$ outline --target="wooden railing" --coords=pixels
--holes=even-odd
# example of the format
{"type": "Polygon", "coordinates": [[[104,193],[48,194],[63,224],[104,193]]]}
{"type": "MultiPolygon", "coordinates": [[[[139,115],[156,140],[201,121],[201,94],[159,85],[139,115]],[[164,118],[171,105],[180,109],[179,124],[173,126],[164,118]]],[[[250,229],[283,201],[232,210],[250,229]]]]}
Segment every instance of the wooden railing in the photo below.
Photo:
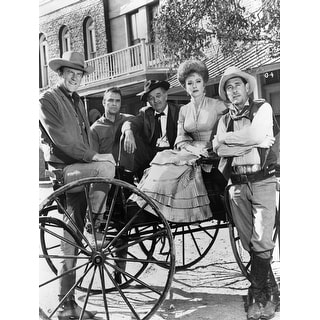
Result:
{"type": "Polygon", "coordinates": [[[95,71],[91,74],[84,77],[82,84],[83,85],[95,82],[111,79],[138,72],[145,71],[152,69],[170,69],[171,65],[171,60],[169,56],[164,55],[160,47],[152,43],[147,44],[143,38],[139,44],[107,54],[86,61],[87,65],[93,66],[95,71]]]}

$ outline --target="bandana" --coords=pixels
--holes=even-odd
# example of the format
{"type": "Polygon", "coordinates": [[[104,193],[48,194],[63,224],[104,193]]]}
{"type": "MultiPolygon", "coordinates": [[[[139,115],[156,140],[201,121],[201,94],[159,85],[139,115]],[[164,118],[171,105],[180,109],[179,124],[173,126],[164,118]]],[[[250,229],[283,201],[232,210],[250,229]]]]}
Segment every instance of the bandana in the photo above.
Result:
{"type": "Polygon", "coordinates": [[[233,104],[232,103],[229,107],[229,112],[230,116],[234,121],[239,120],[245,117],[248,118],[249,118],[250,108],[249,104],[245,105],[243,109],[241,110],[240,110],[233,104]]]}

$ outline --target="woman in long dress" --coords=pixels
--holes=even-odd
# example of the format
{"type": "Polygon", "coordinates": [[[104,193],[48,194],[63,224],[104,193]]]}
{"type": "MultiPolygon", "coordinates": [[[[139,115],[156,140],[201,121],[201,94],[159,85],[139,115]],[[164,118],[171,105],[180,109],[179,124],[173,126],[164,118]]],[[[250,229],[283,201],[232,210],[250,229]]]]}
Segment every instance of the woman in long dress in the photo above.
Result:
{"type": "MultiPolygon", "coordinates": [[[[178,130],[174,150],[166,150],[159,152],[151,162],[149,168],[145,170],[144,174],[137,187],[153,199],[164,216],[171,222],[187,222],[202,221],[213,217],[206,188],[203,181],[202,172],[211,175],[219,180],[220,188],[224,188],[224,181],[212,165],[198,165],[197,160],[201,157],[208,157],[208,151],[211,147],[211,142],[217,122],[226,109],[225,105],[221,100],[205,97],[205,88],[208,81],[208,69],[203,62],[196,60],[187,60],[179,66],[177,76],[180,83],[191,97],[191,101],[180,108],[178,123],[178,130]]],[[[141,207],[145,204],[144,200],[136,195],[129,198],[134,201],[141,207]]]]}

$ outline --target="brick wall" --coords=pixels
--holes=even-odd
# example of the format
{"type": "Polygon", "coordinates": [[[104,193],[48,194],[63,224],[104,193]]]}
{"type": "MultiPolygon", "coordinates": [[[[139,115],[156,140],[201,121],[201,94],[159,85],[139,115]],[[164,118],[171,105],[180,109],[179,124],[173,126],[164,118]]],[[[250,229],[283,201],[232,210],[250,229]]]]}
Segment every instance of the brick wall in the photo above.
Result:
{"type": "MultiPolygon", "coordinates": [[[[77,51],[84,53],[84,44],[83,23],[86,17],[90,16],[94,20],[95,25],[97,56],[107,53],[107,44],[105,24],[103,0],[83,0],[85,1],[80,1],[40,17],[39,22],[39,34],[43,33],[46,36],[48,44],[48,59],[60,57],[59,38],[59,34],[60,28],[64,25],[69,29],[71,40],[71,49],[77,51]]],[[[56,82],[57,78],[56,74],[50,70],[49,73],[49,84],[52,85],[56,82]]]]}

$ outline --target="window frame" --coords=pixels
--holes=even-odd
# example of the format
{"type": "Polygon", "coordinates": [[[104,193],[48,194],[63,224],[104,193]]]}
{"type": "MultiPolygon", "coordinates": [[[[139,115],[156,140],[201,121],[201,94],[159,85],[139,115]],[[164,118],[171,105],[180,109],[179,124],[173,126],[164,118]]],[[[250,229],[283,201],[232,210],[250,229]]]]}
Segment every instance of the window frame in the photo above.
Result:
{"type": "Polygon", "coordinates": [[[85,56],[87,60],[93,59],[97,56],[97,52],[96,33],[95,22],[92,17],[88,16],[84,21],[83,27],[84,29],[84,36],[85,52],[85,56]]]}
{"type": "Polygon", "coordinates": [[[127,14],[128,33],[128,41],[129,46],[131,46],[140,43],[140,41],[138,29],[138,16],[139,12],[138,9],[127,14]],[[134,26],[133,24],[134,21],[134,26]]]}
{"type": "Polygon", "coordinates": [[[60,29],[59,35],[60,53],[60,57],[62,57],[64,52],[72,50],[71,49],[71,37],[70,32],[67,26],[63,25],[60,29]]]}
{"type": "Polygon", "coordinates": [[[48,59],[48,44],[46,36],[44,34],[40,34],[39,39],[39,62],[40,66],[39,71],[39,84],[40,88],[44,88],[48,86],[49,86],[49,80],[48,59]]]}

